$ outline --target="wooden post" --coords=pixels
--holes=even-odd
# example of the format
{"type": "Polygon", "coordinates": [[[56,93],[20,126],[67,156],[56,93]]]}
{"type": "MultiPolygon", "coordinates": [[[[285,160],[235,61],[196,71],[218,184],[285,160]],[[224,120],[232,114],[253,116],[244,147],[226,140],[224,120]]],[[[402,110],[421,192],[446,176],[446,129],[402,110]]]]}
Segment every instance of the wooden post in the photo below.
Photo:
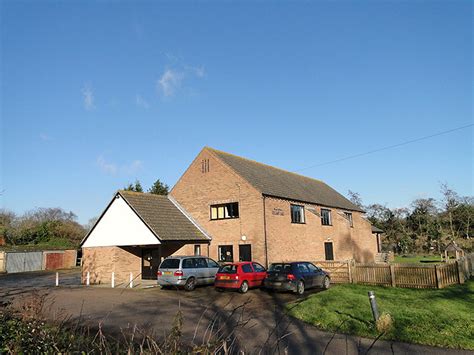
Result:
{"type": "Polygon", "coordinates": [[[90,273],[88,270],[86,277],[86,286],[90,286],[90,273]]]}
{"type": "Polygon", "coordinates": [[[393,264],[391,264],[390,267],[391,282],[391,286],[394,287],[396,287],[395,272],[395,268],[393,264]]]}
{"type": "Polygon", "coordinates": [[[133,274],[134,273],[130,272],[130,280],[129,282],[130,288],[133,288],[133,274]]]}
{"type": "Polygon", "coordinates": [[[348,269],[349,283],[352,283],[353,282],[352,275],[352,261],[350,260],[346,263],[348,263],[348,269]]]}
{"type": "Polygon", "coordinates": [[[112,272],[111,285],[112,288],[116,287],[115,286],[115,272],[112,272]]]}
{"type": "Polygon", "coordinates": [[[442,288],[441,275],[439,270],[438,265],[435,264],[434,266],[436,281],[436,286],[438,289],[442,288]]]}
{"type": "Polygon", "coordinates": [[[58,287],[59,285],[59,274],[60,273],[56,272],[56,277],[55,286],[58,287]]]}
{"type": "Polygon", "coordinates": [[[460,261],[456,261],[456,267],[458,278],[458,283],[460,284],[464,284],[465,280],[463,271],[461,266],[459,262],[460,261]]]}

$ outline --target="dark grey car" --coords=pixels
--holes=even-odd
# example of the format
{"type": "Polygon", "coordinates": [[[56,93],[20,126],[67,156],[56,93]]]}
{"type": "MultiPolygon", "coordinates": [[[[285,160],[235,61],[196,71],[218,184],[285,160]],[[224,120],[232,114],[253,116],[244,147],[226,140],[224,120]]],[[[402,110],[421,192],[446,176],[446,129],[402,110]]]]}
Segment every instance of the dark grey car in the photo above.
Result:
{"type": "Polygon", "coordinates": [[[184,287],[185,290],[190,291],[194,289],[198,285],[213,284],[219,267],[218,263],[211,258],[200,256],[174,256],[164,259],[158,268],[158,284],[163,287],[171,286],[184,287]]]}
{"type": "Polygon", "coordinates": [[[307,288],[320,287],[326,289],[330,287],[330,275],[325,271],[309,262],[289,262],[287,263],[275,263],[271,264],[267,272],[267,276],[263,283],[265,288],[269,289],[285,291],[292,291],[302,295],[307,288]]]}

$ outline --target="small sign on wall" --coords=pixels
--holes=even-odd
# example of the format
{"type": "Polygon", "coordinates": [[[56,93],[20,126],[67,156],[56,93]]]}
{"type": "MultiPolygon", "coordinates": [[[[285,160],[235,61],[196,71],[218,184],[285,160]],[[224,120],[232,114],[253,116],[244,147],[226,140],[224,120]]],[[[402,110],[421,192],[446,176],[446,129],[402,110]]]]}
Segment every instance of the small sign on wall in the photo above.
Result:
{"type": "Polygon", "coordinates": [[[284,216],[284,211],[280,208],[274,208],[272,212],[273,216],[274,215],[284,216]]]}

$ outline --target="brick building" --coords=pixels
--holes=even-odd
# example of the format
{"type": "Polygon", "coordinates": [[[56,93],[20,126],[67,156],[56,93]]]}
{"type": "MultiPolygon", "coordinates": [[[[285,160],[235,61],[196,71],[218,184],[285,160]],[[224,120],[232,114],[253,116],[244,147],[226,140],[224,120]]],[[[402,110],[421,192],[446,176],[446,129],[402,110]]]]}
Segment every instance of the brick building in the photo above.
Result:
{"type": "Polygon", "coordinates": [[[304,260],[344,260],[353,259],[363,262],[373,261],[379,247],[370,223],[364,218],[363,211],[322,181],[296,174],[210,148],[205,147],[194,160],[167,196],[119,191],[82,243],[83,250],[84,272],[90,271],[94,278],[91,282],[106,282],[114,270],[119,279],[126,280],[130,272],[153,278],[155,270],[162,258],[172,254],[190,255],[197,254],[205,255],[220,261],[255,260],[265,265],[277,261],[304,260]]]}

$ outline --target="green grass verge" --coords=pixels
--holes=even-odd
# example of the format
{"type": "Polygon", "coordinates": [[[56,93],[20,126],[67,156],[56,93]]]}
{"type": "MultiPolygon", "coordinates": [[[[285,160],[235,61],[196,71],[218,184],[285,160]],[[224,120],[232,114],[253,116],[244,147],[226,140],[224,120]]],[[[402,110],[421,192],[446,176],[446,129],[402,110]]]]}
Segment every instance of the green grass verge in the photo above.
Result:
{"type": "Polygon", "coordinates": [[[375,292],[380,313],[389,313],[394,321],[392,330],[386,333],[382,338],[406,342],[453,348],[458,348],[474,350],[474,281],[470,281],[463,285],[458,285],[439,290],[434,290],[391,288],[348,284],[334,286],[328,290],[311,295],[305,300],[299,303],[290,303],[287,307],[291,315],[324,330],[375,338],[379,334],[374,326],[367,293],[371,290],[375,292]]]}
{"type": "Polygon", "coordinates": [[[408,256],[396,255],[394,259],[394,263],[416,263],[429,264],[442,263],[442,258],[438,255],[422,255],[408,256]]]}

